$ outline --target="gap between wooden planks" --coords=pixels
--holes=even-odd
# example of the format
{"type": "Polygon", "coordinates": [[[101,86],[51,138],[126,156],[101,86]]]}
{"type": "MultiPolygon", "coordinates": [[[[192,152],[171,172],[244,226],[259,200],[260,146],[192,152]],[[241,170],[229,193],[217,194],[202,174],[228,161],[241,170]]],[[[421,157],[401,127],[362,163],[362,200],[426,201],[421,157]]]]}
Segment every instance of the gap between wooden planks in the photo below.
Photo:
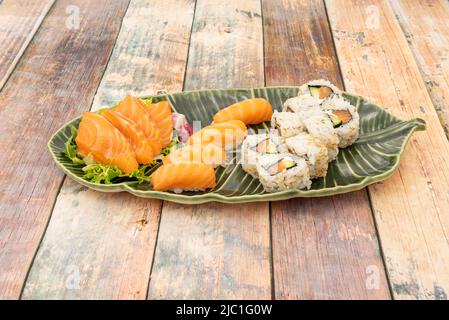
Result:
{"type": "MultiPolygon", "coordinates": [[[[269,211],[267,202],[238,205],[230,205],[215,203],[191,206],[164,202],[159,233],[149,291],[149,299],[269,299],[271,295],[270,276],[269,211]]],[[[255,87],[264,85],[263,64],[263,45],[260,0],[209,1],[199,0],[196,5],[195,16],[192,32],[184,89],[231,87],[255,87]]]]}
{"type": "Polygon", "coordinates": [[[435,108],[445,131],[447,137],[449,137],[449,4],[448,0],[420,1],[391,0],[390,3],[405,35],[408,43],[411,48],[435,108]]]}
{"type": "MultiPolygon", "coordinates": [[[[50,223],[30,273],[24,292],[23,297],[29,299],[41,298],[88,299],[145,299],[147,291],[162,201],[139,198],[123,192],[110,194],[93,191],[81,186],[68,178],[62,188],[54,209],[50,223]]],[[[122,26],[110,60],[94,100],[92,110],[113,105],[127,94],[144,95],[154,94],[158,89],[181,92],[187,55],[190,31],[194,12],[194,1],[170,0],[161,2],[156,0],[132,0],[123,19],[122,26]]]]}
{"type": "Polygon", "coordinates": [[[81,112],[91,102],[113,46],[120,23],[117,18],[122,16],[127,6],[127,1],[97,1],[93,2],[69,0],[58,1],[47,16],[0,95],[0,118],[2,122],[0,129],[0,154],[2,189],[0,196],[0,248],[0,299],[14,299],[18,298],[29,268],[44,231],[63,177],[62,172],[57,168],[46,149],[47,140],[61,125],[81,112]],[[66,9],[68,5],[77,5],[82,13],[79,30],[65,28],[65,23],[67,18],[66,9]]]}
{"type": "Polygon", "coordinates": [[[20,1],[14,0],[6,0],[0,3],[0,42],[2,45],[2,52],[0,55],[0,91],[16,66],[40,25],[55,1],[56,0],[24,0],[20,1]]]}
{"type": "MultiPolygon", "coordinates": [[[[276,299],[389,299],[390,295],[382,258],[378,246],[378,241],[366,190],[330,197],[308,199],[304,198],[272,203],[272,226],[274,289],[276,299]]],[[[267,85],[299,85],[312,79],[325,78],[342,87],[342,81],[329,27],[324,3],[320,1],[304,0],[299,1],[287,0],[278,1],[264,0],[263,4],[265,39],[265,65],[267,85]]]]}
{"type": "Polygon", "coordinates": [[[367,96],[402,119],[421,117],[427,121],[427,131],[413,134],[401,160],[400,167],[394,176],[384,182],[369,187],[373,207],[391,286],[396,299],[446,299],[449,291],[449,207],[449,145],[429,96],[415,60],[392,9],[387,1],[340,1],[326,1],[344,81],[348,90],[367,96]]]}

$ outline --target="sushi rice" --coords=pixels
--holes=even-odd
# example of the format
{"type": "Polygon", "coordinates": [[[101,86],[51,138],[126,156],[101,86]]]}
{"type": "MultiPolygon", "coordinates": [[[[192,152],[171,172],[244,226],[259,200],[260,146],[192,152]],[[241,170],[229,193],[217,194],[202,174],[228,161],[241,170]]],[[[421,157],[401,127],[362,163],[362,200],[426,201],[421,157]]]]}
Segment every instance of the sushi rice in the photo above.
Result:
{"type": "Polygon", "coordinates": [[[295,135],[306,130],[302,122],[299,114],[288,112],[279,112],[275,111],[271,119],[271,125],[274,130],[276,130],[277,134],[283,138],[287,138],[295,135]]]}
{"type": "Polygon", "coordinates": [[[309,168],[304,158],[301,158],[288,153],[282,153],[278,154],[266,154],[258,156],[257,165],[257,172],[260,181],[267,192],[273,192],[291,189],[299,189],[310,188],[311,184],[309,168]],[[282,165],[284,163],[288,163],[288,166],[282,165]]]}
{"type": "Polygon", "coordinates": [[[312,112],[316,112],[316,108],[318,108],[320,104],[320,100],[313,97],[309,94],[306,94],[290,98],[284,102],[282,112],[291,112],[300,114],[305,113],[312,112]]]}
{"type": "Polygon", "coordinates": [[[248,135],[242,144],[241,151],[241,164],[244,171],[248,173],[253,177],[258,178],[256,165],[259,155],[267,153],[273,153],[273,154],[287,151],[286,146],[281,143],[280,137],[273,133],[269,134],[265,134],[248,135]]]}
{"type": "Polygon", "coordinates": [[[303,157],[307,162],[309,166],[310,171],[310,175],[311,179],[326,176],[328,167],[328,153],[327,148],[315,140],[312,135],[304,132],[295,135],[297,136],[290,137],[285,140],[286,145],[290,153],[294,154],[299,157],[303,157]]]}
{"type": "Polygon", "coordinates": [[[344,148],[348,146],[353,144],[357,139],[359,135],[359,115],[355,107],[349,103],[346,99],[339,95],[334,95],[333,97],[327,100],[321,105],[321,109],[332,117],[332,113],[336,111],[336,114],[346,112],[346,116],[347,122],[343,123],[334,129],[339,137],[339,147],[344,148]]]}

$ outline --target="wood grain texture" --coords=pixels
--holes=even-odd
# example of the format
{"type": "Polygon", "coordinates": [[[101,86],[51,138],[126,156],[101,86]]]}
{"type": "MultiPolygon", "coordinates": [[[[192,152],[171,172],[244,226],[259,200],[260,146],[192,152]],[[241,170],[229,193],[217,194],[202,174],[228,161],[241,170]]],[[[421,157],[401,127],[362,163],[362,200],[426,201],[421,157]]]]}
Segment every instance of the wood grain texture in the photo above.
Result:
{"type": "MultiPolygon", "coordinates": [[[[213,203],[202,205],[189,206],[165,202],[163,208],[153,270],[150,283],[149,299],[169,299],[173,298],[188,299],[231,299],[270,298],[269,227],[269,214],[267,202],[242,205],[228,205],[213,203]]],[[[221,87],[260,86],[264,85],[263,74],[263,48],[261,12],[259,0],[236,1],[201,0],[197,2],[184,90],[206,87],[221,87]]]]}
{"type": "Polygon", "coordinates": [[[49,13],[0,95],[0,118],[2,122],[0,129],[0,162],[2,166],[0,177],[2,184],[0,195],[0,298],[18,298],[29,267],[44,231],[63,177],[46,150],[47,141],[57,128],[86,108],[91,102],[113,46],[120,24],[118,17],[123,15],[128,1],[98,1],[64,0],[58,2],[49,13]],[[77,5],[81,12],[79,29],[68,29],[65,24],[67,17],[66,8],[70,5],[77,5]]]}
{"type": "Polygon", "coordinates": [[[447,137],[449,137],[449,2],[445,0],[437,0],[431,1],[427,0],[405,1],[404,0],[396,1],[391,0],[390,3],[401,26],[420,70],[435,108],[445,131],[447,137]]]}
{"type": "Polygon", "coordinates": [[[382,247],[386,260],[387,270],[395,299],[446,299],[449,291],[449,274],[446,269],[449,263],[449,145],[413,56],[407,44],[407,40],[394,16],[394,12],[387,1],[354,1],[326,1],[345,84],[348,90],[367,96],[402,119],[421,117],[427,121],[427,131],[414,134],[403,155],[400,166],[395,175],[385,182],[374,185],[369,188],[382,247]]]}
{"type": "Polygon", "coordinates": [[[100,85],[99,90],[94,100],[93,109],[97,109],[103,106],[112,106],[127,94],[142,96],[155,94],[159,91],[176,92],[182,90],[183,81],[186,65],[195,0],[174,0],[166,1],[144,0],[132,0],[127,13],[123,21],[121,32],[106,72],[100,85]]]}
{"type": "Polygon", "coordinates": [[[21,1],[13,0],[0,1],[0,42],[2,45],[2,49],[0,53],[0,90],[1,90],[17,64],[41,23],[55,1],[56,0],[23,0],[21,1]]]}
{"type": "MultiPolygon", "coordinates": [[[[296,199],[272,203],[272,236],[275,295],[276,299],[388,299],[390,295],[370,209],[366,191],[362,190],[348,194],[324,198],[296,199]]],[[[323,2],[309,0],[297,1],[285,0],[279,1],[263,0],[263,7],[265,42],[266,85],[299,85],[309,80],[320,78],[328,79],[340,87],[343,87],[323,2]]]]}
{"type": "MultiPolygon", "coordinates": [[[[63,186],[55,206],[50,223],[30,273],[24,292],[23,298],[94,299],[145,299],[147,292],[162,203],[158,200],[138,198],[126,193],[112,194],[91,191],[68,179],[63,186]]],[[[168,90],[181,91],[187,56],[189,38],[194,12],[194,5],[193,1],[173,0],[161,2],[154,0],[132,0],[123,19],[122,27],[108,65],[94,100],[93,109],[115,103],[127,94],[152,94],[163,83],[168,90]]]]}

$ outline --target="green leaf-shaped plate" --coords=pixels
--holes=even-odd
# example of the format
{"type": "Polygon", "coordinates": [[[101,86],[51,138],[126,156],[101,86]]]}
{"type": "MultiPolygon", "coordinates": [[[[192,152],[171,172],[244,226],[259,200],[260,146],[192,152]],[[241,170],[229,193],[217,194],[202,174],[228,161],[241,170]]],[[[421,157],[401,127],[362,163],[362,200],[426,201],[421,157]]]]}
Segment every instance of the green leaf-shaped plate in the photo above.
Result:
{"type": "MultiPolygon", "coordinates": [[[[138,196],[191,204],[213,201],[232,203],[281,200],[297,197],[311,197],[326,196],[358,190],[368,185],[389,178],[398,166],[400,157],[411,134],[416,130],[425,130],[425,123],[421,118],[407,121],[400,120],[362,97],[345,93],[346,98],[350,100],[352,104],[357,106],[360,116],[360,137],[352,146],[340,150],[337,160],[331,163],[326,177],[314,180],[310,190],[291,190],[273,193],[266,193],[258,180],[245,173],[237,163],[224,168],[220,167],[216,170],[217,182],[216,188],[208,192],[187,192],[180,194],[152,190],[148,184],[138,184],[134,182],[126,182],[110,185],[96,184],[83,180],[81,166],[73,164],[64,154],[64,144],[70,136],[70,126],[78,126],[80,118],[74,119],[58,130],[48,143],[49,149],[56,162],[68,176],[88,187],[99,191],[108,192],[126,191],[138,196]]],[[[154,96],[152,101],[169,100],[175,111],[186,115],[190,123],[199,119],[203,126],[211,123],[213,116],[218,110],[238,101],[254,97],[262,97],[269,100],[275,110],[281,110],[284,100],[297,95],[298,87],[269,87],[253,89],[221,89],[192,91],[154,96]]],[[[251,126],[250,130],[255,130],[267,127],[266,123],[255,126],[251,126]]]]}

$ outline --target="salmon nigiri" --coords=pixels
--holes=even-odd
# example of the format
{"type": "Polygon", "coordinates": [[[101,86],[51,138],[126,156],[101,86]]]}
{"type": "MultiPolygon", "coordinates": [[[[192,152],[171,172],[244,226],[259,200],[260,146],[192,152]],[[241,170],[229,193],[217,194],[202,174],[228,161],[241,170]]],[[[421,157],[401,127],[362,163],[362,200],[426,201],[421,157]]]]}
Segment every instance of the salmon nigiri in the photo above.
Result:
{"type": "Polygon", "coordinates": [[[226,159],[226,154],[223,148],[214,144],[196,144],[194,145],[187,145],[183,147],[173,151],[162,159],[164,164],[173,163],[202,163],[209,164],[216,167],[224,163],[226,159]]]}
{"type": "Polygon", "coordinates": [[[144,103],[141,99],[130,96],[126,96],[123,100],[118,103],[117,107],[113,110],[120,113],[124,116],[133,121],[142,129],[146,136],[151,142],[153,149],[153,154],[157,155],[161,152],[162,148],[162,143],[159,130],[155,124],[151,119],[150,114],[146,111],[146,107],[144,103]]]}
{"type": "Polygon", "coordinates": [[[232,120],[221,123],[217,123],[207,126],[199,131],[195,133],[188,139],[187,144],[202,144],[213,143],[227,150],[236,147],[236,145],[243,141],[246,136],[246,125],[242,121],[238,120],[232,120]]]}
{"type": "Polygon", "coordinates": [[[211,165],[205,164],[186,163],[176,164],[171,163],[160,166],[151,176],[151,180],[153,185],[153,189],[160,191],[172,190],[176,192],[187,190],[193,191],[204,190],[210,188],[214,188],[216,185],[216,179],[214,169],[211,165]]]}
{"type": "Polygon", "coordinates": [[[145,134],[135,122],[127,118],[120,113],[113,110],[104,110],[101,115],[105,118],[125,136],[128,140],[133,148],[135,152],[138,163],[143,164],[147,164],[152,163],[154,157],[152,144],[150,140],[145,136],[145,134]]]}
{"type": "Polygon", "coordinates": [[[165,148],[171,142],[173,134],[172,110],[168,102],[169,101],[162,101],[157,103],[146,105],[146,109],[150,116],[150,117],[155,124],[159,130],[162,143],[162,147],[165,148]]]}
{"type": "Polygon", "coordinates": [[[240,120],[246,124],[257,124],[261,123],[265,121],[270,121],[273,113],[272,105],[265,99],[261,98],[254,98],[238,102],[223,109],[216,113],[213,119],[215,123],[220,123],[225,121],[234,120],[240,120]]]}
{"type": "Polygon", "coordinates": [[[91,155],[96,162],[104,164],[114,164],[125,173],[130,173],[139,167],[132,147],[125,136],[109,122],[101,116],[91,112],[85,112],[78,129],[78,133],[75,141],[78,148],[78,152],[84,157],[91,155]]]}

